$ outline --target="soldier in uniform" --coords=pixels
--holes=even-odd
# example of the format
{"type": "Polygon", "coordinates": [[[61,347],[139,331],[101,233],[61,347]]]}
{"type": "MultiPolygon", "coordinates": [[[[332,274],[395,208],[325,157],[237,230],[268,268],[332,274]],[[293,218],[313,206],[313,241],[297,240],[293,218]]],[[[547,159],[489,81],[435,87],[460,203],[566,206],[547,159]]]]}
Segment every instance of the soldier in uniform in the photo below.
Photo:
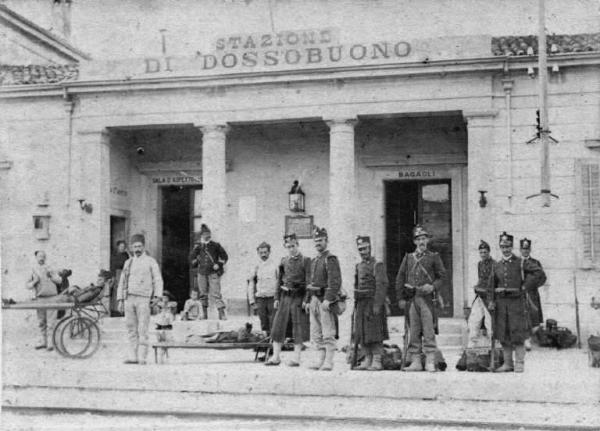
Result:
{"type": "Polygon", "coordinates": [[[403,259],[396,280],[396,286],[397,298],[401,298],[399,306],[405,308],[405,319],[408,318],[409,324],[409,342],[408,353],[411,364],[405,371],[423,371],[421,359],[421,351],[426,355],[426,370],[432,372],[436,371],[435,362],[437,323],[435,305],[435,298],[446,276],[446,271],[438,253],[428,250],[428,244],[430,236],[422,226],[418,225],[413,229],[413,240],[416,246],[415,252],[406,254],[403,259]]]}
{"type": "Polygon", "coordinates": [[[513,245],[513,237],[504,232],[500,235],[499,244],[502,254],[501,259],[494,263],[490,281],[494,299],[489,305],[489,310],[494,313],[494,336],[502,343],[504,363],[496,372],[516,372],[520,373],[524,371],[525,348],[524,342],[529,336],[531,327],[528,315],[528,306],[525,292],[536,284],[543,271],[539,266],[532,262],[525,264],[523,260],[512,253],[513,245]],[[513,362],[513,350],[515,355],[513,362]]]}
{"type": "Polygon", "coordinates": [[[310,277],[310,258],[303,256],[299,250],[297,236],[293,233],[284,236],[284,244],[289,254],[281,260],[279,268],[279,280],[275,295],[274,306],[276,310],[271,332],[273,344],[273,357],[264,364],[270,366],[280,365],[280,353],[286,337],[286,331],[290,318],[292,322],[292,333],[294,341],[294,359],[287,362],[288,366],[296,367],[300,365],[300,359],[303,343],[309,339],[309,332],[307,323],[308,317],[305,313],[307,298],[306,288],[310,277]]]}
{"type": "Polygon", "coordinates": [[[383,263],[376,260],[371,254],[371,245],[369,236],[358,236],[357,241],[357,247],[362,260],[356,266],[355,273],[354,296],[356,304],[353,325],[354,341],[360,345],[366,358],[357,369],[362,370],[378,371],[383,369],[382,362],[383,341],[389,338],[386,311],[384,306],[388,285],[388,280],[383,263]]]}
{"type": "Polygon", "coordinates": [[[198,237],[189,258],[191,267],[197,268],[198,274],[197,278],[203,312],[203,319],[208,319],[209,294],[213,300],[218,310],[218,315],[220,320],[226,320],[225,307],[226,307],[221,294],[221,288],[220,279],[224,272],[224,266],[228,259],[227,253],[219,243],[211,240],[211,232],[207,225],[202,224],[199,234],[194,234],[198,237]]]}
{"type": "MultiPolygon", "coordinates": [[[[542,271],[539,275],[532,280],[532,285],[528,292],[531,309],[529,315],[531,323],[532,332],[534,333],[538,330],[540,325],[544,322],[540,296],[538,289],[546,283],[546,275],[540,262],[530,256],[531,250],[531,240],[526,238],[520,239],[520,253],[524,263],[525,276],[529,275],[528,267],[529,269],[531,263],[535,264],[532,266],[538,266],[542,271]]],[[[525,342],[525,346],[527,351],[531,350],[531,341],[529,337],[525,342]]]]}
{"type": "Polygon", "coordinates": [[[309,305],[310,313],[310,338],[314,347],[318,352],[317,361],[308,368],[329,371],[333,369],[333,360],[336,348],[337,324],[337,315],[334,308],[340,296],[341,282],[341,273],[338,259],[327,250],[328,236],[326,229],[315,227],[313,235],[315,247],[319,255],[311,261],[311,280],[308,287],[310,301],[309,305]]]}
{"type": "Polygon", "coordinates": [[[478,263],[478,281],[474,289],[476,296],[471,306],[471,310],[468,321],[469,335],[468,348],[476,347],[479,337],[479,333],[482,326],[486,329],[486,344],[491,345],[491,333],[492,327],[491,316],[488,310],[489,299],[490,277],[492,273],[494,260],[490,257],[490,245],[482,239],[478,248],[480,256],[480,260],[478,263]]]}

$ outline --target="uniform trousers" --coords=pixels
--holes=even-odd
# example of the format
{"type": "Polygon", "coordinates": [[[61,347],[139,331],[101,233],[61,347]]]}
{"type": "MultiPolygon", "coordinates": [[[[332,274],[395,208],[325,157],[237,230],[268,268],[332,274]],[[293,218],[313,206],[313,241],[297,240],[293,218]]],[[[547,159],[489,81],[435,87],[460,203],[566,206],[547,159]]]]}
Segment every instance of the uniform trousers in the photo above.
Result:
{"type": "Polygon", "coordinates": [[[470,348],[491,346],[492,322],[492,317],[484,302],[478,295],[473,302],[468,320],[469,339],[467,347],[470,348]],[[482,323],[486,330],[486,335],[484,336],[480,335],[480,331],[482,327],[482,323]]]}
{"type": "Polygon", "coordinates": [[[148,333],[150,318],[150,298],[148,297],[128,294],[124,305],[125,319],[128,332],[128,337],[130,348],[130,360],[146,360],[148,349],[148,333]]]}
{"type": "Polygon", "coordinates": [[[310,304],[310,339],[313,347],[319,350],[325,349],[328,347],[335,349],[336,345],[336,317],[333,311],[324,311],[322,308],[322,301],[316,296],[312,296],[310,304]]]}
{"type": "Polygon", "coordinates": [[[409,316],[409,343],[408,352],[411,356],[420,354],[422,352],[426,354],[434,354],[437,350],[432,310],[424,297],[416,296],[410,301],[409,316]]]}
{"type": "Polygon", "coordinates": [[[202,274],[198,274],[198,278],[199,298],[202,303],[203,307],[208,307],[209,301],[209,296],[213,301],[218,310],[226,307],[221,294],[220,276],[215,273],[206,275],[202,274]]]}

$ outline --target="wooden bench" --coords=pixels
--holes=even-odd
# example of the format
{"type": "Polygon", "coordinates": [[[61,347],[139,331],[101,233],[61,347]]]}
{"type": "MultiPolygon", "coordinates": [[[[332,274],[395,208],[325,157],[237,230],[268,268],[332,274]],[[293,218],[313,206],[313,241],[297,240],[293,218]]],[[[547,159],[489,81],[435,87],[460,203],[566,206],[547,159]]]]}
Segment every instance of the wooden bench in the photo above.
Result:
{"type": "Polygon", "coordinates": [[[263,349],[266,349],[267,357],[271,349],[271,343],[260,342],[248,343],[193,343],[171,342],[157,342],[152,344],[152,348],[154,349],[155,359],[155,363],[158,363],[158,349],[164,349],[168,358],[168,349],[205,349],[220,350],[243,349],[247,350],[250,349],[256,349],[255,361],[257,360],[259,352],[263,349]]]}

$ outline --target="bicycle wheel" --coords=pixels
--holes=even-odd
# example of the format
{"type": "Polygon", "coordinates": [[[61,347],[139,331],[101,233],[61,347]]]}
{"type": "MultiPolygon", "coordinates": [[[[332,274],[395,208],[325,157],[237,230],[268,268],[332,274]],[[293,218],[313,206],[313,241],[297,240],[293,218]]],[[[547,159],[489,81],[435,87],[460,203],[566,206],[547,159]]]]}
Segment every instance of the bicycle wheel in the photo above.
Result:
{"type": "Polygon", "coordinates": [[[94,354],[100,345],[100,330],[94,321],[88,317],[78,316],[68,320],[61,327],[59,341],[57,345],[59,350],[63,356],[81,359],[89,357],[94,354]]]}
{"type": "Polygon", "coordinates": [[[63,349],[62,343],[60,341],[60,336],[63,328],[69,320],[73,319],[73,315],[69,315],[59,320],[55,326],[53,333],[53,344],[56,351],[61,355],[67,357],[69,356],[63,349]]]}

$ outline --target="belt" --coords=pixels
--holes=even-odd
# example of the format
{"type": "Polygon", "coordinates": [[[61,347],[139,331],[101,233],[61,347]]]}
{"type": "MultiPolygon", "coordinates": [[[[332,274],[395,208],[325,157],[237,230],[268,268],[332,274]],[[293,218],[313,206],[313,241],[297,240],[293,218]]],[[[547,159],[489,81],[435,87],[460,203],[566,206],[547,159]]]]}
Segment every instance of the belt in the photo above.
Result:
{"type": "Polygon", "coordinates": [[[156,327],[157,330],[172,330],[172,325],[163,325],[157,324],[156,327]]]}
{"type": "Polygon", "coordinates": [[[317,296],[324,296],[326,287],[314,286],[310,286],[306,288],[314,295],[317,296]]]}

